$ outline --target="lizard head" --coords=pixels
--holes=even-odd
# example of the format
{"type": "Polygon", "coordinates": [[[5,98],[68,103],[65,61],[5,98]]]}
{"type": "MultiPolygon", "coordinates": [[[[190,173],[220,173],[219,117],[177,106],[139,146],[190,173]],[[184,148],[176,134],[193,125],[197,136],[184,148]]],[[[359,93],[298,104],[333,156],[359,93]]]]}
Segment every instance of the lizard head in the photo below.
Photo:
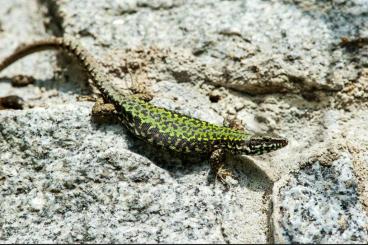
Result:
{"type": "Polygon", "coordinates": [[[249,139],[244,142],[242,149],[239,150],[242,152],[248,155],[258,155],[273,151],[281,148],[287,145],[288,143],[287,139],[284,138],[276,135],[270,134],[257,134],[255,135],[254,135],[249,139]]]}

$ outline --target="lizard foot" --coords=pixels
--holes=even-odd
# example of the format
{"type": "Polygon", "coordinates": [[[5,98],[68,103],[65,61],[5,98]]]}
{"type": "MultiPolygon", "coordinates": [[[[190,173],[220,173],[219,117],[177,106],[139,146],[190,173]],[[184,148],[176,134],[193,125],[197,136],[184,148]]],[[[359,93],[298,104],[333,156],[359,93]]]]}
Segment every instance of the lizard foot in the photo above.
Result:
{"type": "Polygon", "coordinates": [[[221,165],[218,169],[216,174],[216,178],[220,180],[223,184],[229,184],[226,181],[226,179],[229,175],[229,177],[233,177],[233,174],[227,169],[222,166],[224,165],[221,165]]]}
{"type": "Polygon", "coordinates": [[[233,176],[231,172],[228,169],[224,168],[223,163],[224,163],[226,159],[225,152],[223,149],[218,149],[214,151],[213,151],[211,155],[209,160],[211,167],[212,171],[215,173],[216,179],[219,179],[223,184],[227,184],[226,179],[228,176],[231,177],[233,176]]]}

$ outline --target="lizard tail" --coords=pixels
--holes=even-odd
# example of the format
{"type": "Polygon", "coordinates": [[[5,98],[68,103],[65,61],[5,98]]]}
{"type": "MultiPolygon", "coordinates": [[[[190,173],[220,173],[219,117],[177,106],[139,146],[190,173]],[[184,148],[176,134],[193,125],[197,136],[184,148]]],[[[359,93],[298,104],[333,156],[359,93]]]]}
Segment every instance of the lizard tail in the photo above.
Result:
{"type": "Polygon", "coordinates": [[[53,37],[55,38],[51,38],[34,42],[32,44],[28,44],[22,45],[15,50],[15,52],[0,62],[0,72],[18,60],[24,57],[33,53],[45,50],[56,49],[60,47],[62,42],[63,42],[62,38],[61,38],[53,37]]]}
{"type": "Polygon", "coordinates": [[[104,82],[112,79],[108,74],[104,73],[101,64],[92,56],[91,56],[87,50],[79,45],[77,41],[70,37],[51,37],[49,38],[22,45],[15,50],[15,52],[0,62],[0,72],[18,60],[26,56],[36,52],[47,50],[62,50],[67,52],[71,54],[76,57],[81,66],[87,70],[90,77],[99,90],[105,94],[113,95],[117,94],[114,88],[110,86],[108,82],[104,82]]]}

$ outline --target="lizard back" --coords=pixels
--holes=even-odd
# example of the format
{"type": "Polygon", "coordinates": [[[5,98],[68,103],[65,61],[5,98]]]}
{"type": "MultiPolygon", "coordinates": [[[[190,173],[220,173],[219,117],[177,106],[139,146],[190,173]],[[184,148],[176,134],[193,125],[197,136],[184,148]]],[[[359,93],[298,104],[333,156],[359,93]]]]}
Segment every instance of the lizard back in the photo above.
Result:
{"type": "Polygon", "coordinates": [[[244,141],[250,138],[250,135],[237,130],[217,125],[181,114],[173,111],[158,107],[131,96],[129,100],[120,100],[119,105],[116,105],[120,118],[131,132],[141,138],[146,140],[151,143],[169,148],[175,151],[184,152],[210,153],[216,149],[221,147],[232,151],[236,151],[238,145],[242,145],[244,141]]]}

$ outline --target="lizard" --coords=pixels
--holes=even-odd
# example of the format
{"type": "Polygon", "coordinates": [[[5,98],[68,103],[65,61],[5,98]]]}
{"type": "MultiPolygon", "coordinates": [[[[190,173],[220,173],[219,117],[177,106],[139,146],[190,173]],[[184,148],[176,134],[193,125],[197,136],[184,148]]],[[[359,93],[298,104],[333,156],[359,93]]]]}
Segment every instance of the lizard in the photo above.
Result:
{"type": "Polygon", "coordinates": [[[111,75],[104,71],[102,65],[84,48],[80,44],[77,40],[71,37],[51,37],[25,44],[16,49],[14,53],[5,58],[0,64],[0,72],[16,61],[30,54],[45,50],[61,50],[74,56],[80,64],[86,71],[89,77],[100,92],[104,101],[113,104],[118,119],[132,134],[146,142],[174,151],[184,153],[194,153],[207,156],[212,170],[221,181],[232,175],[224,166],[227,152],[236,155],[258,155],[280,149],[288,144],[288,139],[271,134],[255,134],[233,128],[218,125],[175,112],[161,107],[156,106],[135,95],[125,95],[114,86],[110,81],[114,79],[111,75]]]}

